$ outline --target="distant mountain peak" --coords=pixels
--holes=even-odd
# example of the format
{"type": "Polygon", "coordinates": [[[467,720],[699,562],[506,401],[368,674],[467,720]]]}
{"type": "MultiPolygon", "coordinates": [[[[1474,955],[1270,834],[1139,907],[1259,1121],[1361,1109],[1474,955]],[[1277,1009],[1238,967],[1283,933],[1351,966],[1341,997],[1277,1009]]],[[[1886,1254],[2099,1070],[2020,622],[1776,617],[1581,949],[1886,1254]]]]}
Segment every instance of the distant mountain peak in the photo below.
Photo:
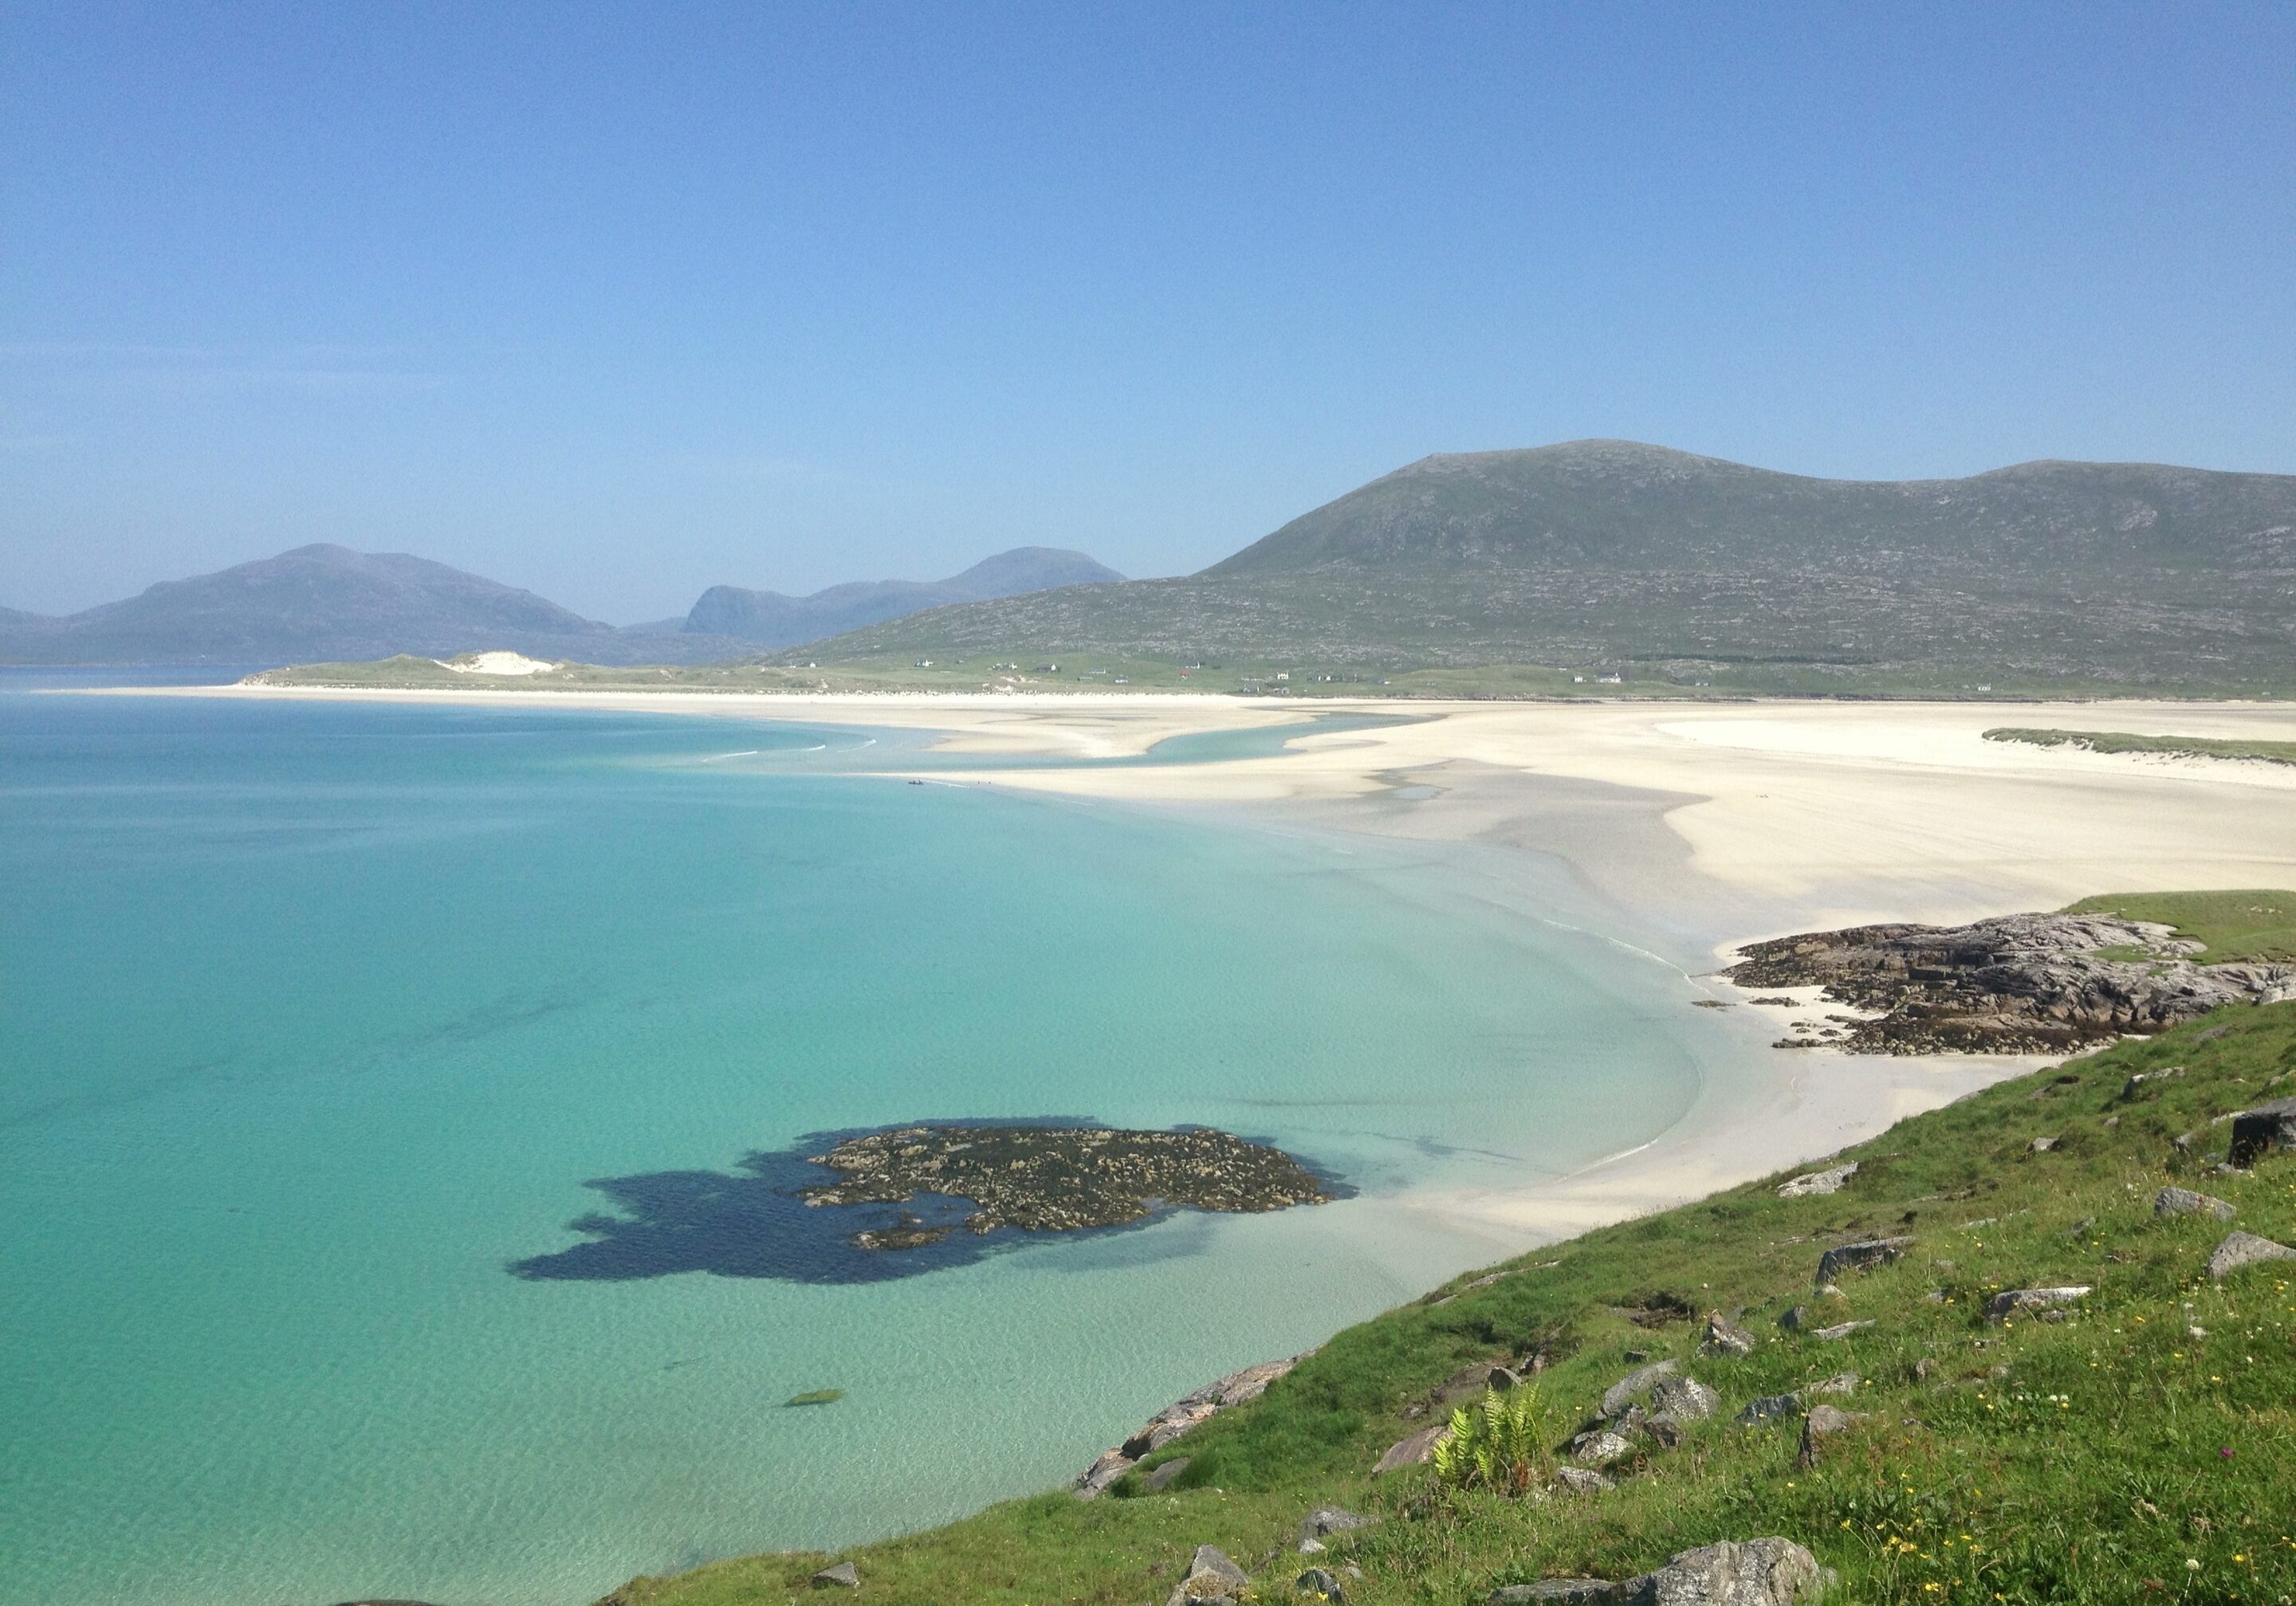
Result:
{"type": "Polygon", "coordinates": [[[737,637],[763,650],[786,647],[951,604],[989,600],[1078,585],[1116,583],[1125,578],[1080,552],[1033,546],[999,552],[947,579],[930,583],[897,580],[846,583],[803,597],[720,585],[710,588],[697,602],[684,627],[687,632],[737,637]]]}

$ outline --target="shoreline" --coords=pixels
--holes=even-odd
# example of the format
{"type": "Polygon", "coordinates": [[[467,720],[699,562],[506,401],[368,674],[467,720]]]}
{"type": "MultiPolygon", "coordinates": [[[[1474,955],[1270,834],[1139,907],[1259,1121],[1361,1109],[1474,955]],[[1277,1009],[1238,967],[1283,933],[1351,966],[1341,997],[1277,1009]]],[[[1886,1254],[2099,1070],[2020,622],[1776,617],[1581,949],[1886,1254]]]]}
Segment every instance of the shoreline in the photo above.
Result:
{"type": "MultiPolygon", "coordinates": [[[[892,695],[228,686],[92,689],[85,694],[416,703],[652,713],[938,732],[933,750],[1013,761],[998,770],[889,775],[1228,817],[1256,828],[1414,842],[1485,874],[1493,901],[1645,951],[1734,1009],[1711,1012],[1725,1037],[1770,1029],[1714,971],[1728,950],[1767,937],[1887,920],[1944,923],[2060,905],[2090,893],[2296,883],[2296,771],[1983,742],[1980,733],[2021,709],[2046,709],[2055,725],[2099,730],[2172,721],[2177,734],[2296,736],[2296,710],[2276,704],[2113,703],[1394,703],[1346,699],[1254,700],[1205,693],[892,695]],[[1095,769],[1029,769],[1027,758],[1136,758],[1173,736],[1303,724],[1324,713],[1401,715],[1397,725],[1300,735],[1275,756],[1095,769]],[[1558,909],[1532,861],[1561,865],[1578,894],[1558,909]]],[[[1468,1231],[1533,1247],[1825,1157],[1901,1119],[2053,1061],[2055,1056],[1870,1056],[1741,1045],[1767,1073],[1742,1086],[1708,1077],[1685,1113],[1655,1140],[1559,1177],[1414,1193],[1399,1202],[1468,1231]]]]}

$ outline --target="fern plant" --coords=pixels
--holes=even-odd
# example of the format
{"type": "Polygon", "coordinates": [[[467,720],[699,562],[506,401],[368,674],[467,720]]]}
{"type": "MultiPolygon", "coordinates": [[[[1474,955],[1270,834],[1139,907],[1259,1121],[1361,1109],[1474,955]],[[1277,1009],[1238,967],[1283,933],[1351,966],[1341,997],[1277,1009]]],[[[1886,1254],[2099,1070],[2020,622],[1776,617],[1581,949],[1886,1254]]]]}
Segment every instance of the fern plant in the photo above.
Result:
{"type": "Polygon", "coordinates": [[[1540,1480],[1546,1458],[1544,1447],[1546,1414],[1537,1385],[1524,1384],[1504,1393],[1489,1389],[1478,1405],[1459,1405],[1451,1415],[1448,1436],[1435,1446],[1432,1459],[1436,1472],[1443,1481],[1458,1487],[1481,1487],[1520,1495],[1540,1480]]]}

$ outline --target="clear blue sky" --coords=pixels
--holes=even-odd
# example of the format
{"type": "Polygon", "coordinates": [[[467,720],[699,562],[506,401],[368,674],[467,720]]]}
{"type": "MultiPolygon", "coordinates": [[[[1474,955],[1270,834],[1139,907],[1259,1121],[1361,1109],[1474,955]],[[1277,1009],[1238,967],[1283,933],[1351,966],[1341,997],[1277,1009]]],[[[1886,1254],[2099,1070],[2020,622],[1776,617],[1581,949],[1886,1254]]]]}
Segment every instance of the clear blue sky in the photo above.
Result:
{"type": "Polygon", "coordinates": [[[682,612],[709,582],[808,589],[845,578],[939,575],[1017,543],[1078,546],[1135,575],[1190,571],[1364,480],[1426,453],[1622,435],[1811,474],[1951,475],[2045,455],[2296,469],[2296,5],[1542,6],[626,4],[0,4],[0,604],[61,611],[310,540],[422,553],[619,622],[682,612]]]}

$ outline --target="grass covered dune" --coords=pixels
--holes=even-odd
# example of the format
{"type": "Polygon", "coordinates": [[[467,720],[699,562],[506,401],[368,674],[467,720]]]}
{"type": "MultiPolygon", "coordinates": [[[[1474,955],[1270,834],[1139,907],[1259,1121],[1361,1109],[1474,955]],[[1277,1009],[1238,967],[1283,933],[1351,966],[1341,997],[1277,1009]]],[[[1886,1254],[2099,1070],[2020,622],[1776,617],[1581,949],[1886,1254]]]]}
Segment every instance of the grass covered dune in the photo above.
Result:
{"type": "Polygon", "coordinates": [[[2296,1155],[2268,1154],[2246,1172],[2219,1173],[2233,1112],[2296,1092],[2296,1004],[2226,1010],[2153,1038],[2131,1039],[1905,1121],[1839,1157],[1858,1168],[1837,1192],[1781,1197],[1775,1177],[1528,1255],[1481,1288],[1471,1277],[1338,1335],[1254,1402],[1210,1420],[1094,1503],[1062,1491],[1008,1503],[948,1527],[842,1553],[756,1556],[624,1586],[614,1606],[720,1606],[797,1599],[832,1560],[854,1561],[866,1598],[898,1602],[1131,1603],[1164,1600],[1201,1545],[1218,1545],[1250,1572],[1256,1599],[1293,1598],[1293,1578],[1310,1564],[1330,1569],[1355,1602],[1480,1602],[1499,1586],[1569,1574],[1624,1579],[1717,1539],[1788,1536],[1840,1575],[1828,1598],[1857,1602],[2284,1602],[2296,1598],[2296,1260],[2265,1261],[2210,1279],[2210,1256],[2231,1230],[2296,1240],[2296,1155]],[[1382,1450],[1443,1416],[1437,1392],[1466,1366],[1540,1353],[1548,1456],[1593,1417],[1601,1394],[1636,1366],[1629,1351],[1675,1362],[1721,1397],[1673,1449],[1641,1438],[1611,1490],[1572,1495],[1541,1474],[1523,1496],[1449,1487],[1423,1465],[1372,1477],[1382,1450]],[[1800,1408],[1749,1426],[1733,1422],[1743,1407],[1851,1371],[1859,1378],[1840,1405],[1857,1419],[1804,1463],[1800,1408]],[[1907,1239],[1898,1258],[1819,1290],[1814,1273],[1829,1246],[1882,1238],[1907,1239]],[[1330,1503],[1377,1519],[1312,1558],[1296,1553],[1301,1518],[1330,1503]],[[2027,1312],[1988,1320],[1987,1303],[2005,1290],[2088,1286],[2054,1321],[2027,1312]],[[1758,1341],[1743,1356],[1702,1352],[1706,1311],[1734,1317],[1758,1341]],[[2158,1214],[2155,1198],[2171,1184],[2221,1199],[2233,1213],[2158,1214]],[[1181,1454],[1188,1468],[1154,1495],[1137,1479],[1181,1454]],[[1870,1322],[1836,1339],[1816,1329],[1870,1322]]]}

